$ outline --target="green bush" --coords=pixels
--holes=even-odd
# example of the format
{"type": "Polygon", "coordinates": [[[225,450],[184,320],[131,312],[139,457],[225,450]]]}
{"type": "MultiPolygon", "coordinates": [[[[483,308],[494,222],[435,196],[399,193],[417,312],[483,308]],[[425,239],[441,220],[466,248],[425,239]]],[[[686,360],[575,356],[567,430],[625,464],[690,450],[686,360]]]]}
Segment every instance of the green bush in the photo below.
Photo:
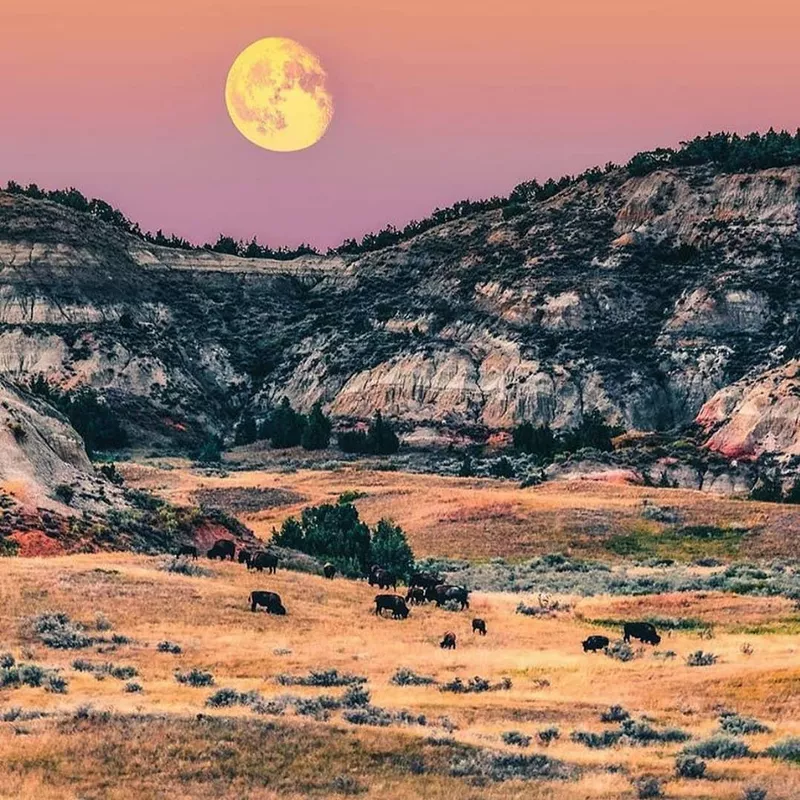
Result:
{"type": "Polygon", "coordinates": [[[686,747],[684,753],[698,756],[702,758],[728,760],[742,758],[750,756],[750,750],[745,742],[726,736],[718,735],[686,747]]]}
{"type": "Polygon", "coordinates": [[[414,568],[414,556],[403,531],[400,527],[385,519],[381,519],[373,531],[371,543],[372,562],[392,572],[397,576],[407,580],[414,568]]]}
{"type": "Polygon", "coordinates": [[[700,779],[704,777],[706,770],[706,762],[696,756],[687,754],[679,754],[676,758],[675,766],[677,775],[684,778],[693,779],[700,779]]]}
{"type": "Polygon", "coordinates": [[[763,733],[769,732],[770,728],[752,717],[743,716],[733,713],[725,713],[720,716],[720,728],[722,732],[736,736],[763,733]]]}
{"type": "Polygon", "coordinates": [[[800,738],[796,737],[785,739],[774,744],[765,751],[768,756],[775,759],[792,762],[800,764],[800,738]]]}
{"type": "Polygon", "coordinates": [[[193,667],[190,671],[186,672],[175,671],[175,680],[182,684],[194,687],[203,687],[212,686],[216,683],[213,674],[193,667]]]}
{"type": "Polygon", "coordinates": [[[58,484],[53,491],[54,497],[66,505],[70,505],[75,495],[75,490],[69,484],[58,484]]]}
{"type": "Polygon", "coordinates": [[[518,731],[508,731],[502,733],[501,736],[502,741],[506,744],[516,746],[523,748],[527,748],[530,744],[532,737],[524,734],[518,731]]]}
{"type": "Polygon", "coordinates": [[[262,437],[270,440],[273,447],[277,449],[284,449],[298,446],[301,442],[305,421],[304,417],[292,408],[288,398],[283,397],[279,406],[272,411],[262,429],[262,437]]]}

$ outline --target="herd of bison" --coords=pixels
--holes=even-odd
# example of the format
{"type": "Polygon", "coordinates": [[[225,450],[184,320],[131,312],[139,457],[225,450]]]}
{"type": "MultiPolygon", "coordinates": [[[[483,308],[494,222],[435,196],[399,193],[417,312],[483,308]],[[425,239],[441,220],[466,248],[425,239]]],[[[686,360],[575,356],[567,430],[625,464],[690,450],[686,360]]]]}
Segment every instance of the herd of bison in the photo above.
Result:
{"type": "MultiPolygon", "coordinates": [[[[383,616],[383,611],[390,611],[393,619],[406,619],[410,613],[409,606],[433,602],[439,607],[446,603],[458,606],[463,610],[469,608],[469,591],[464,587],[447,584],[439,575],[431,572],[415,572],[410,576],[405,597],[399,594],[376,594],[375,599],[375,615],[383,616]]],[[[266,551],[251,553],[245,549],[239,549],[238,562],[246,565],[248,570],[276,572],[279,560],[277,556],[266,551]]],[[[251,612],[263,607],[267,613],[286,616],[286,611],[279,594],[270,591],[258,590],[251,592],[249,599],[251,612]]],[[[644,622],[626,622],[623,628],[623,639],[628,644],[632,638],[656,646],[662,641],[653,624],[644,622]]],[[[373,564],[367,576],[368,584],[382,590],[397,589],[397,578],[393,572],[373,564]]],[[[207,552],[207,558],[234,561],[237,552],[234,541],[219,539],[207,552]]],[[[583,652],[597,652],[609,646],[609,637],[593,634],[582,642],[583,652]]],[[[440,647],[444,649],[456,649],[456,634],[449,631],[444,634],[440,647]]],[[[484,636],[488,633],[485,621],[475,617],[472,621],[472,632],[484,636]]],[[[176,555],[198,559],[197,546],[183,545],[176,555]]],[[[324,578],[332,580],[337,575],[334,564],[326,563],[323,568],[324,578]]]]}

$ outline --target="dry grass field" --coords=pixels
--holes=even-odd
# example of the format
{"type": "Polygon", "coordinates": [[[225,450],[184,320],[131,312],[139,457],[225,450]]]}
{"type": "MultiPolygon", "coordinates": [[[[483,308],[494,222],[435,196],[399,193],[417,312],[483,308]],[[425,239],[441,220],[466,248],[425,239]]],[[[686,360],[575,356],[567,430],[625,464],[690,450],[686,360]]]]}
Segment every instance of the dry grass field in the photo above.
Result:
{"type": "Polygon", "coordinates": [[[128,485],[151,490],[176,503],[210,502],[235,514],[265,540],[289,516],[297,515],[304,506],[332,502],[343,492],[357,491],[365,495],[355,502],[361,517],[371,525],[382,517],[392,518],[406,530],[416,555],[474,559],[497,557],[514,559],[561,551],[579,556],[613,557],[606,544],[612,537],[634,533],[642,545],[641,556],[657,556],[691,560],[699,554],[748,557],[796,557],[800,540],[800,506],[748,502],[691,490],[663,489],[589,481],[553,482],[522,490],[512,481],[447,478],[431,475],[372,471],[353,466],[332,471],[308,470],[279,472],[233,471],[223,477],[191,469],[186,461],[160,459],[156,462],[120,465],[128,485]],[[674,526],[644,518],[645,503],[674,511],[678,525],[714,525],[747,533],[742,538],[717,544],[718,554],[706,545],[701,553],[686,543],[662,535],[674,526]]]}
{"type": "Polygon", "coordinates": [[[274,576],[250,574],[239,564],[200,563],[211,575],[194,577],[161,571],[165,559],[121,554],[4,560],[0,599],[0,651],[9,651],[20,662],[38,664],[69,680],[65,695],[29,687],[0,689],[0,767],[0,796],[17,798],[297,797],[434,798],[636,798],[632,782],[644,775],[659,776],[668,798],[742,798],[744,787],[766,788],[769,798],[800,798],[800,768],[762,755],[728,760],[707,759],[707,775],[699,780],[675,777],[675,755],[685,746],[706,739],[717,730],[722,709],[754,716],[770,731],[741,737],[757,755],[775,741],[800,735],[800,649],[797,635],[743,632],[783,622],[796,630],[797,612],[788,600],[712,594],[572,599],[572,610],[545,619],[514,613],[520,596],[474,593],[468,612],[416,606],[405,622],[374,617],[373,592],[365,583],[280,571],[274,576]],[[402,709],[425,716],[427,725],[405,724],[393,717],[387,727],[352,724],[335,708],[324,721],[300,714],[297,698],[342,697],[347,689],[280,685],[275,677],[330,669],[365,677],[371,703],[392,715],[402,709]],[[676,632],[629,662],[582,652],[580,641],[588,634],[620,635],[616,628],[588,624],[589,619],[635,619],[655,614],[697,618],[714,623],[714,639],[701,639],[699,631],[676,632]],[[565,776],[557,779],[483,781],[454,774],[454,765],[488,754],[542,755],[564,763],[565,776]],[[692,737],[687,743],[617,743],[603,750],[570,740],[571,732],[615,730],[618,725],[600,722],[600,714],[618,703],[637,720],[645,715],[654,729],[679,728],[692,737]],[[43,644],[32,626],[37,614],[59,610],[85,625],[85,635],[109,640],[116,633],[131,641],[95,643],[82,649],[54,649],[43,644]],[[475,694],[444,693],[437,685],[395,686],[390,679],[399,666],[443,682],[480,676],[495,685],[508,678],[512,686],[475,694]],[[289,612],[284,618],[249,611],[246,597],[254,587],[278,591],[289,612]],[[256,704],[212,708],[205,702],[218,689],[259,692],[256,704]],[[135,667],[135,677],[75,670],[74,660],[135,667]],[[215,686],[197,688],[177,682],[173,673],[194,668],[213,673],[215,686]],[[684,658],[700,648],[719,656],[712,666],[689,667],[684,658]],[[500,735],[513,730],[533,738],[525,749],[504,743],[500,735]],[[445,652],[437,644],[447,629],[457,634],[458,648],[445,652]],[[486,619],[489,633],[485,638],[470,633],[472,615],[486,619]],[[538,740],[538,731],[556,726],[561,736],[546,747],[538,740]],[[295,697],[280,715],[268,702],[288,693],[295,697]],[[179,644],[180,654],[157,651],[161,640],[179,644]],[[14,708],[45,713],[34,720],[10,711],[14,708]],[[129,681],[139,682],[142,692],[124,691],[129,681]],[[114,628],[97,630],[98,614],[114,628]],[[675,658],[656,657],[669,649],[675,658]]]}

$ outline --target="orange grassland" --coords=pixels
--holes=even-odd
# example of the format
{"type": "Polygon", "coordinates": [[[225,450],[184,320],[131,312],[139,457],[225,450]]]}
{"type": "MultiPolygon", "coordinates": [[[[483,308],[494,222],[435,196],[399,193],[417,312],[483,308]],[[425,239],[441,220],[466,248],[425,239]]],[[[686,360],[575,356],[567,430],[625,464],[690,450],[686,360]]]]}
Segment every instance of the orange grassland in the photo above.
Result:
{"type": "Polygon", "coordinates": [[[363,582],[280,571],[274,576],[249,574],[240,564],[212,565],[213,576],[191,577],[161,572],[162,558],[115,554],[5,560],[0,609],[1,646],[22,660],[60,669],[70,684],[65,696],[38,688],[0,689],[0,708],[40,709],[51,715],[40,719],[0,724],[0,796],[25,798],[106,797],[278,797],[337,796],[343,775],[356,782],[364,797],[449,798],[632,798],[631,780],[646,773],[662,777],[671,797],[739,798],[745,785],[768,787],[770,799],[800,797],[800,769],[765,757],[709,762],[708,780],[675,779],[673,758],[682,745],[623,746],[593,751],[568,739],[572,729],[602,731],[599,714],[612,704],[621,704],[636,717],[646,715],[658,725],[678,726],[700,739],[714,732],[721,707],[752,715],[770,726],[771,733],[747,737],[752,750],[761,751],[773,741],[800,734],[800,670],[797,614],[788,600],[708,594],[654,597],[573,599],[573,609],[546,620],[514,614],[518,600],[535,603],[537,598],[475,592],[470,610],[460,613],[421,606],[405,621],[376,618],[372,612],[373,591],[363,582]],[[289,692],[310,697],[344,690],[279,686],[275,675],[331,668],[366,676],[374,705],[426,714],[429,726],[355,727],[334,712],[329,721],[310,721],[291,712],[279,717],[257,715],[247,708],[209,709],[204,704],[214,688],[191,688],[175,682],[172,671],[196,667],[213,672],[218,686],[258,691],[268,698],[289,692]],[[502,751],[501,732],[515,730],[535,737],[526,754],[543,752],[580,770],[571,780],[493,783],[478,787],[449,774],[450,750],[429,741],[446,735],[438,720],[445,715],[457,726],[453,742],[502,751]],[[591,632],[617,636],[616,629],[588,624],[589,619],[640,617],[652,614],[686,615],[714,623],[714,639],[701,641],[697,632],[672,633],[661,645],[677,653],[670,661],[656,658],[649,647],[630,663],[581,652],[580,641],[591,632]],[[53,609],[91,625],[99,611],[133,642],[107,652],[50,650],[37,642],[25,620],[53,609]],[[509,677],[512,689],[464,695],[439,692],[436,686],[396,687],[389,679],[400,665],[441,680],[478,675],[496,682],[509,677]],[[109,676],[101,681],[70,666],[75,657],[137,667],[142,694],[124,693],[124,682],[109,676]],[[279,591],[289,612],[284,619],[248,611],[247,595],[254,587],[279,591]],[[708,667],[687,667],[685,655],[701,648],[718,654],[719,663],[708,667]],[[559,728],[562,737],[547,748],[537,743],[536,732],[551,725],[559,728]],[[485,618],[490,633],[484,639],[469,632],[472,614],[485,618]],[[442,651],[437,644],[446,629],[458,634],[456,651],[442,651]],[[180,656],[155,651],[160,640],[180,643],[180,656]],[[88,702],[100,713],[76,720],[76,710],[88,702]]]}

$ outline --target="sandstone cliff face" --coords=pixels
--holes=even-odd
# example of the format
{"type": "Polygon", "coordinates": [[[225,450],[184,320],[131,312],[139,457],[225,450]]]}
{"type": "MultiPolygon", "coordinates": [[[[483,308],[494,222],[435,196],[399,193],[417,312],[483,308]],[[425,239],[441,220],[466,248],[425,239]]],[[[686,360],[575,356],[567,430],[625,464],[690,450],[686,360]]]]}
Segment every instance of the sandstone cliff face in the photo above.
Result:
{"type": "Polygon", "coordinates": [[[303,411],[319,400],[337,418],[366,418],[378,409],[412,427],[426,423],[506,429],[525,421],[568,429],[593,409],[626,429],[659,430],[691,423],[698,414],[720,452],[756,453],[771,432],[783,448],[796,446],[789,378],[782,376],[774,410],[766,414],[766,375],[797,351],[800,168],[770,170],[744,175],[721,175],[700,167],[666,170],[636,179],[619,169],[593,185],[577,184],[551,199],[506,214],[500,210],[472,215],[429,231],[401,245],[355,258],[310,257],[291,262],[251,261],[216,254],[153,247],[94,220],[47,203],[0,193],[0,373],[17,382],[40,372],[61,386],[93,385],[118,409],[131,433],[143,440],[200,439],[208,430],[228,434],[245,407],[260,416],[284,394],[303,411]]]}
{"type": "Polygon", "coordinates": [[[97,477],[89,460],[80,437],[64,418],[44,403],[21,393],[0,379],[0,489],[32,508],[50,508],[62,512],[71,513],[53,491],[61,484],[71,486],[75,493],[72,509],[105,510],[121,501],[121,494],[115,486],[97,477]],[[100,503],[98,494],[101,490],[108,502],[100,503]]]}

